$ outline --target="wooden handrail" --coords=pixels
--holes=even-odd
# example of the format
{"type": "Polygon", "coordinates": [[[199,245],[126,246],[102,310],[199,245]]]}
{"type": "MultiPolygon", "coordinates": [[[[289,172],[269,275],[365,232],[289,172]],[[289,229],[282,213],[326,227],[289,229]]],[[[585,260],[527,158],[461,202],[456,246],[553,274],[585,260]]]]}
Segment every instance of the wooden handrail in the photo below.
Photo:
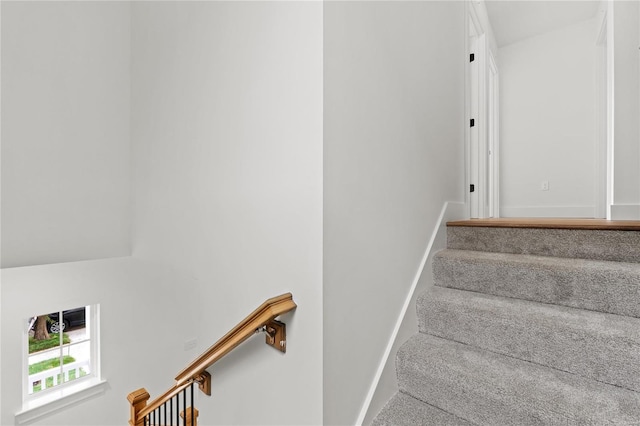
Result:
{"type": "Polygon", "coordinates": [[[137,417],[141,419],[143,418],[156,409],[162,406],[164,403],[180,393],[183,390],[189,387],[191,383],[187,382],[179,386],[175,385],[170,389],[163,394],[156,398],[141,410],[138,412],[137,417]]]}
{"type": "Polygon", "coordinates": [[[278,343],[283,346],[279,349],[284,351],[285,341],[279,342],[280,336],[284,336],[284,330],[275,330],[285,325],[275,321],[275,318],[296,308],[296,304],[293,300],[291,292],[267,300],[191,363],[176,376],[176,383],[166,392],[147,404],[149,395],[144,388],[132,392],[128,397],[132,410],[130,425],[142,425],[145,417],[187,388],[197,381],[204,393],[210,394],[210,375],[206,372],[208,368],[254,334],[258,330],[273,327],[270,344],[277,347],[278,343]]]}
{"type": "Polygon", "coordinates": [[[267,300],[231,330],[221,338],[184,369],[175,377],[176,385],[180,385],[192,379],[196,378],[208,368],[244,341],[250,337],[259,329],[278,316],[295,309],[297,306],[293,300],[291,293],[287,293],[267,300]]]}

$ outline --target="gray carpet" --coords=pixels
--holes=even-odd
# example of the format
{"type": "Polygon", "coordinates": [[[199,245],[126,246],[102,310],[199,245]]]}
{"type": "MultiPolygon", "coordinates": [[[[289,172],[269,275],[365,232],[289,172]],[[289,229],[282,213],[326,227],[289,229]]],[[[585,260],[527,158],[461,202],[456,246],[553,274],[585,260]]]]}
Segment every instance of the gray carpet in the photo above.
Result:
{"type": "Polygon", "coordinates": [[[402,392],[398,392],[387,404],[373,422],[373,426],[411,426],[415,425],[424,426],[470,426],[470,423],[455,416],[414,398],[402,392]]]}
{"type": "Polygon", "coordinates": [[[486,295],[477,293],[435,287],[419,298],[419,328],[422,332],[535,363],[607,383],[640,391],[640,319],[486,295]]]}
{"type": "Polygon", "coordinates": [[[401,390],[415,398],[479,425],[595,425],[610,424],[627,425],[640,422],[640,393],[586,379],[572,374],[483,350],[467,345],[419,333],[408,341],[399,352],[397,362],[398,376],[401,390]]]}
{"type": "Polygon", "coordinates": [[[640,232],[628,231],[612,231],[590,230],[507,228],[476,227],[449,227],[447,231],[447,248],[456,249],[521,254],[528,254],[568,258],[574,258],[628,262],[640,262],[640,232]]]}
{"type": "MultiPolygon", "coordinates": [[[[439,286],[462,289],[495,295],[522,299],[630,316],[640,317],[640,269],[637,263],[630,263],[536,256],[449,249],[441,251],[434,256],[433,269],[435,279],[439,286]]],[[[635,249],[640,252],[640,245],[635,249]]]]}
{"type": "Polygon", "coordinates": [[[420,332],[402,346],[396,358],[399,392],[375,418],[373,425],[640,425],[640,262],[640,231],[604,231],[454,227],[448,229],[448,248],[434,256],[433,265],[435,286],[419,297],[417,305],[420,332]]]}

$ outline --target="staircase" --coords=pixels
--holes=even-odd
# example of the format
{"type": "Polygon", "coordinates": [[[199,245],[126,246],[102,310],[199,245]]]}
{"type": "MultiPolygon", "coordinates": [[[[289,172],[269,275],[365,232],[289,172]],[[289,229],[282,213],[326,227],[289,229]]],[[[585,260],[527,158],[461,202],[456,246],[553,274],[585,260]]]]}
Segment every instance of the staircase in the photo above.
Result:
{"type": "Polygon", "coordinates": [[[408,340],[397,353],[396,366],[400,390],[374,419],[375,425],[640,425],[640,223],[595,221],[542,221],[529,227],[523,221],[496,220],[487,222],[466,221],[449,224],[447,231],[447,248],[433,256],[434,287],[419,297],[417,304],[420,332],[408,340]]]}

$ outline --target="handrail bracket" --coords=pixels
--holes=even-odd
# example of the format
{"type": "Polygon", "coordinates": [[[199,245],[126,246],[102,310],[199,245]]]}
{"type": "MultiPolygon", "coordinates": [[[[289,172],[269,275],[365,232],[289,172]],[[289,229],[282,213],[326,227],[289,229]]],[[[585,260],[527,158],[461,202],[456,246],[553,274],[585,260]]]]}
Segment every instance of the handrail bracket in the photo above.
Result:
{"type": "Polygon", "coordinates": [[[211,396],[211,375],[208,371],[204,370],[200,375],[195,378],[195,382],[197,383],[200,390],[201,391],[208,396],[211,396]]]}
{"type": "Polygon", "coordinates": [[[258,332],[264,332],[266,336],[265,337],[265,342],[266,344],[275,348],[282,352],[286,352],[286,324],[277,320],[273,319],[266,323],[263,327],[255,331],[258,332]]]}

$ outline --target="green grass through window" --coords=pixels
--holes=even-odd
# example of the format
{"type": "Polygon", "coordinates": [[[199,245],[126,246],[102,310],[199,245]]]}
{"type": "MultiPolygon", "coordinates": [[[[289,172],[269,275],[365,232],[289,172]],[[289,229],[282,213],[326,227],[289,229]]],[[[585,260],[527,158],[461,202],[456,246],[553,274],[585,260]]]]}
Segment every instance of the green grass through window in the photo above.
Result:
{"type": "MultiPolygon", "coordinates": [[[[44,340],[36,340],[30,336],[29,339],[29,354],[36,352],[52,348],[59,346],[59,333],[50,333],[50,339],[44,340]]],[[[66,344],[70,343],[70,339],[67,333],[63,333],[63,344],[66,344]]]]}
{"type": "MultiPolygon", "coordinates": [[[[29,376],[49,369],[55,368],[60,366],[60,358],[56,357],[38,362],[31,365],[29,365],[29,376]]],[[[63,358],[63,364],[67,364],[75,362],[75,358],[70,356],[66,355],[63,358]]]]}

